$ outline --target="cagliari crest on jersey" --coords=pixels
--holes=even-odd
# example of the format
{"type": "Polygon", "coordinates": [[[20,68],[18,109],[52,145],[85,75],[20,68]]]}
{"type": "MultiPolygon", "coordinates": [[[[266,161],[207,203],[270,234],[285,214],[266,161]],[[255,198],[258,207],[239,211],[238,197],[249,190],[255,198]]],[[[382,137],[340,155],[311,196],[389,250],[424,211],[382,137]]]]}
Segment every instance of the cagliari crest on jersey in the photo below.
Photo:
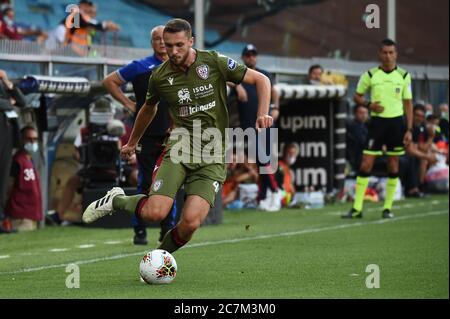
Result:
{"type": "Polygon", "coordinates": [[[197,66],[196,71],[199,77],[204,80],[208,79],[209,73],[209,69],[207,65],[203,64],[204,65],[197,66]]]}

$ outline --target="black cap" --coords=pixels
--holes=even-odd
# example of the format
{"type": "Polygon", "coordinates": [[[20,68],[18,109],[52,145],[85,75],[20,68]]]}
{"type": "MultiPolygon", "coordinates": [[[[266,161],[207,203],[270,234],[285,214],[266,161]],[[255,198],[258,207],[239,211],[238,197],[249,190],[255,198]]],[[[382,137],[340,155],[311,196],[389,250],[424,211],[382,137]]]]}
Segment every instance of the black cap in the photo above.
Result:
{"type": "Polygon", "coordinates": [[[252,44],[247,44],[244,48],[242,52],[242,55],[247,55],[248,53],[252,53],[257,55],[258,53],[257,48],[252,44]]]}

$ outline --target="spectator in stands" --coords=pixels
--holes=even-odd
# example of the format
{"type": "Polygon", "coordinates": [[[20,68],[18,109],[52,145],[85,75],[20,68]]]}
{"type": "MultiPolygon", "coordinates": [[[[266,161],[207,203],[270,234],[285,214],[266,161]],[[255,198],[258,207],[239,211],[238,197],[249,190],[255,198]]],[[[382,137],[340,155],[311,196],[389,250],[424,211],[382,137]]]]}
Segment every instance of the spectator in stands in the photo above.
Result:
{"type": "Polygon", "coordinates": [[[437,115],[431,114],[426,117],[426,125],[429,130],[434,130],[434,135],[433,143],[435,144],[441,141],[446,142],[447,142],[447,140],[445,136],[444,136],[440,127],[440,119],[437,115]]]}
{"type": "Polygon", "coordinates": [[[308,76],[306,84],[316,85],[320,85],[324,84],[329,85],[333,84],[331,80],[323,78],[323,75],[324,71],[322,66],[318,64],[313,64],[315,65],[311,65],[308,71],[308,76]]]}
{"type": "Polygon", "coordinates": [[[10,7],[6,7],[2,12],[2,20],[0,24],[0,33],[5,38],[13,40],[22,40],[26,37],[31,36],[35,36],[37,43],[42,44],[47,38],[47,33],[39,29],[27,28],[19,26],[15,21],[15,11],[10,7]]]}
{"type": "Polygon", "coordinates": [[[32,160],[32,155],[38,152],[39,147],[37,130],[31,126],[25,126],[21,131],[21,146],[14,156],[10,174],[10,179],[8,187],[8,200],[6,210],[6,215],[11,221],[13,226],[19,231],[27,231],[37,229],[37,222],[41,221],[43,217],[42,206],[42,197],[38,172],[37,171],[32,160]]]}
{"type": "Polygon", "coordinates": [[[346,124],[346,160],[350,165],[352,172],[358,172],[362,159],[362,154],[365,146],[368,133],[367,123],[369,118],[369,115],[367,107],[360,105],[356,105],[353,110],[354,118],[346,124]]]}
{"type": "MultiPolygon", "coordinates": [[[[248,129],[254,129],[257,117],[258,103],[258,99],[255,85],[243,84],[235,85],[235,92],[238,100],[237,104],[240,121],[240,125],[243,130],[248,129]]],[[[273,78],[268,72],[257,67],[258,51],[254,45],[248,44],[243,49],[241,57],[243,62],[248,68],[256,70],[265,75],[270,79],[272,87],[271,94],[271,102],[272,102],[269,113],[273,118],[275,123],[279,115],[279,96],[273,85],[274,85],[273,78]]],[[[278,196],[279,187],[273,174],[260,174],[260,200],[265,199],[268,193],[267,190],[270,189],[269,196],[278,196]]],[[[269,164],[257,162],[261,169],[267,169],[269,164]]],[[[267,143],[270,139],[269,132],[267,129],[267,143]]],[[[257,148],[261,146],[258,141],[255,141],[257,148]]],[[[269,142],[266,145],[266,150],[270,148],[269,142]]]]}
{"type": "Polygon", "coordinates": [[[444,103],[443,103],[439,105],[439,110],[440,116],[439,127],[441,128],[443,136],[447,139],[448,142],[449,138],[449,113],[448,104],[444,103]]]}
{"type": "Polygon", "coordinates": [[[283,192],[282,202],[282,206],[288,206],[292,199],[295,193],[295,187],[292,179],[293,173],[291,167],[296,161],[299,154],[299,146],[295,143],[290,143],[285,145],[283,149],[283,154],[278,163],[278,170],[276,176],[278,184],[282,186],[281,187],[283,192]]]}
{"type": "Polygon", "coordinates": [[[21,91],[9,79],[6,72],[0,69],[0,130],[1,134],[0,143],[0,224],[0,234],[11,232],[13,229],[11,225],[4,217],[6,202],[6,194],[12,160],[12,154],[13,148],[18,147],[20,138],[19,133],[19,128],[17,120],[18,116],[16,112],[14,111],[13,106],[24,107],[26,104],[25,98],[21,91]]]}
{"type": "Polygon", "coordinates": [[[257,184],[259,176],[257,166],[253,163],[249,163],[247,159],[244,160],[244,163],[237,163],[236,156],[237,155],[233,154],[233,161],[227,164],[227,175],[226,179],[222,188],[222,203],[224,207],[238,209],[243,208],[244,204],[245,203],[239,202],[239,185],[243,183],[250,184],[248,183],[257,184]]]}
{"type": "Polygon", "coordinates": [[[87,56],[89,52],[91,44],[91,33],[93,30],[106,31],[119,31],[120,29],[119,25],[111,21],[99,21],[95,19],[97,12],[95,4],[91,1],[85,0],[81,0],[77,7],[73,7],[71,13],[65,18],[64,18],[56,28],[50,32],[50,36],[46,44],[47,48],[54,49],[63,44],[70,45],[75,52],[81,56],[87,56]],[[77,15],[79,15],[79,27],[76,27],[74,23],[77,15]]]}
{"type": "Polygon", "coordinates": [[[421,183],[424,181],[425,173],[422,168],[427,166],[425,164],[434,164],[437,160],[435,155],[431,151],[431,145],[434,138],[434,129],[426,128],[425,119],[426,109],[424,105],[418,104],[414,106],[413,115],[414,121],[412,137],[412,142],[406,149],[406,154],[400,158],[400,174],[405,196],[415,198],[421,198],[425,195],[420,190],[421,183]]]}
{"type": "Polygon", "coordinates": [[[3,10],[9,7],[12,7],[11,2],[10,0],[0,0],[0,19],[1,17],[1,12],[3,12],[3,10]]]}
{"type": "Polygon", "coordinates": [[[448,192],[449,169],[448,166],[448,141],[439,125],[441,119],[436,115],[432,114],[427,116],[426,122],[427,132],[430,132],[430,136],[434,136],[431,146],[431,151],[436,157],[437,161],[434,165],[427,162],[421,163],[421,178],[423,174],[423,188],[428,192],[434,193],[435,192],[448,192]]]}
{"type": "Polygon", "coordinates": [[[425,103],[425,105],[424,105],[426,110],[425,117],[429,116],[430,115],[434,114],[434,109],[432,104],[430,103],[425,103]]]}

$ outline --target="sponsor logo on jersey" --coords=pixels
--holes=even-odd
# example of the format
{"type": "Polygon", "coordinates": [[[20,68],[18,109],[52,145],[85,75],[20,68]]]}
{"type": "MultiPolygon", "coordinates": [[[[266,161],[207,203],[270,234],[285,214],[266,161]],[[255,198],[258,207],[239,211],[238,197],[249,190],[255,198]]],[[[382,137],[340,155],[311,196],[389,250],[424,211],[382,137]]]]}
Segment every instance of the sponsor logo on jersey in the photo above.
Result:
{"type": "Polygon", "coordinates": [[[230,58],[228,58],[227,65],[230,70],[234,70],[235,69],[237,65],[236,61],[230,58]]]}
{"type": "Polygon", "coordinates": [[[167,79],[170,85],[173,85],[173,79],[174,81],[173,77],[170,77],[167,79]]]}
{"type": "Polygon", "coordinates": [[[199,77],[204,80],[208,79],[209,75],[209,67],[206,65],[201,65],[196,68],[196,71],[199,77]]]}
{"type": "Polygon", "coordinates": [[[396,94],[400,94],[401,90],[402,89],[397,87],[395,90],[396,94]]]}
{"type": "Polygon", "coordinates": [[[189,107],[187,106],[181,106],[179,109],[179,116],[181,117],[185,117],[189,115],[189,107]]]}
{"type": "Polygon", "coordinates": [[[207,84],[192,88],[192,91],[196,99],[201,99],[207,97],[208,97],[214,94],[214,88],[212,84],[210,83],[208,84],[207,84]]]}
{"type": "Polygon", "coordinates": [[[163,184],[163,180],[156,180],[153,184],[153,191],[155,191],[155,192],[159,190],[162,186],[163,184]]]}
{"type": "Polygon", "coordinates": [[[196,87],[193,88],[193,93],[195,94],[201,92],[202,92],[213,89],[213,85],[211,83],[209,84],[196,87]]]}
{"type": "Polygon", "coordinates": [[[185,117],[191,115],[200,111],[206,111],[216,106],[216,101],[212,101],[212,102],[203,105],[189,106],[185,105],[180,107],[179,112],[180,117],[185,117]]]}
{"type": "Polygon", "coordinates": [[[187,88],[182,88],[184,89],[179,90],[177,94],[179,99],[179,104],[183,104],[185,103],[192,102],[189,91],[187,88]]]}

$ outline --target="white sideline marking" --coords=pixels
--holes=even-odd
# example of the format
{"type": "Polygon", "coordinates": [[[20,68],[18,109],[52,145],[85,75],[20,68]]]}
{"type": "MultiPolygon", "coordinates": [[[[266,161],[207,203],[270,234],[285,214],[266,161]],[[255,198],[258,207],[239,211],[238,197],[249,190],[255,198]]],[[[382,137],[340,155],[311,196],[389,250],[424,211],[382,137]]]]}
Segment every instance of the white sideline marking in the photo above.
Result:
{"type": "Polygon", "coordinates": [[[10,255],[0,255],[0,259],[3,259],[10,258],[10,255]]]}
{"type": "Polygon", "coordinates": [[[84,244],[82,245],[78,245],[77,248],[83,249],[95,247],[95,245],[93,244],[84,244]]]}
{"type": "Polygon", "coordinates": [[[119,244],[123,242],[124,241],[105,241],[104,244],[112,245],[117,244],[119,244]]]}
{"type": "Polygon", "coordinates": [[[55,249],[50,249],[49,252],[64,252],[68,250],[68,248],[53,248],[55,249]]]}
{"type": "MultiPolygon", "coordinates": [[[[262,235],[251,237],[231,239],[215,241],[210,241],[193,244],[188,244],[183,248],[191,248],[234,243],[271,238],[290,236],[334,230],[356,227],[356,226],[373,225],[380,224],[380,220],[367,222],[348,223],[334,226],[329,226],[318,228],[314,228],[295,231],[272,234],[262,235]]],[[[7,272],[0,272],[0,275],[4,275],[30,272],[65,267],[72,263],[79,265],[88,264],[103,261],[115,260],[134,256],[143,255],[148,251],[140,251],[142,252],[137,252],[106,257],[97,258],[86,260],[76,261],[69,263],[42,266],[7,272]]],[[[422,214],[417,214],[397,217],[392,219],[386,219],[381,221],[381,223],[395,222],[395,221],[439,215],[448,214],[448,210],[441,210],[422,214]]]]}

